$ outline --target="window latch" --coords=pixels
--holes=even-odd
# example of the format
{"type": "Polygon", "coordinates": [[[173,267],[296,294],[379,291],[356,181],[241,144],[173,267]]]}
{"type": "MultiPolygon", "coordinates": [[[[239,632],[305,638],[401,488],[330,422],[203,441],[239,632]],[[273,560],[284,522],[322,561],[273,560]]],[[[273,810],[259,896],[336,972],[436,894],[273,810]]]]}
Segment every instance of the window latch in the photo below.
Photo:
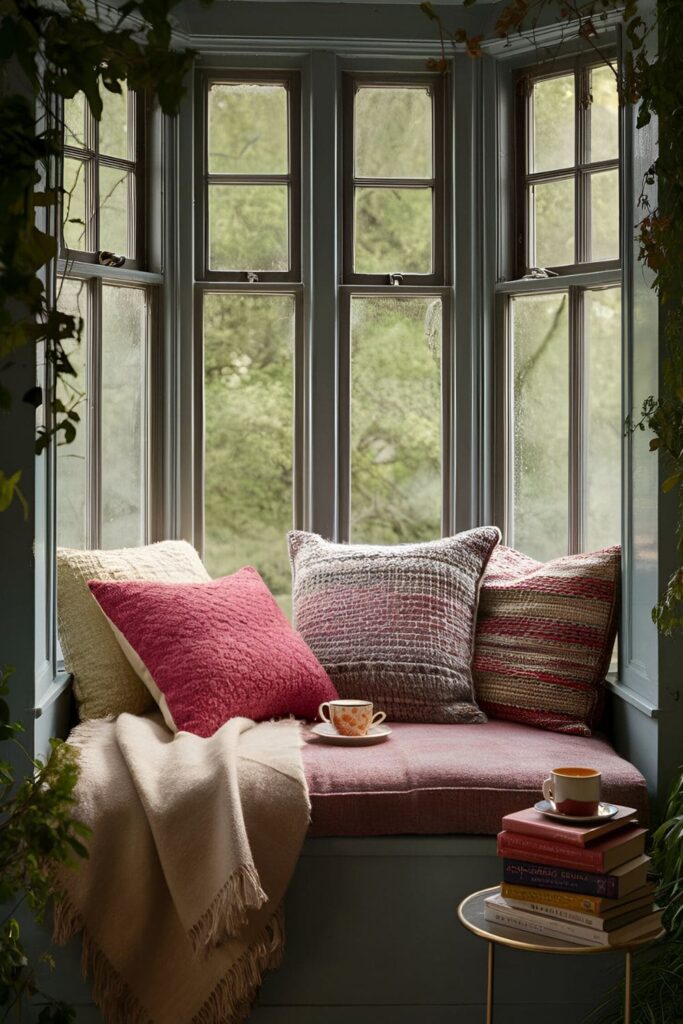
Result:
{"type": "Polygon", "coordinates": [[[255,272],[251,271],[246,273],[248,283],[259,283],[259,275],[255,272]]]}
{"type": "Polygon", "coordinates": [[[400,273],[389,273],[389,282],[392,286],[399,287],[403,282],[404,276],[400,273]]]}

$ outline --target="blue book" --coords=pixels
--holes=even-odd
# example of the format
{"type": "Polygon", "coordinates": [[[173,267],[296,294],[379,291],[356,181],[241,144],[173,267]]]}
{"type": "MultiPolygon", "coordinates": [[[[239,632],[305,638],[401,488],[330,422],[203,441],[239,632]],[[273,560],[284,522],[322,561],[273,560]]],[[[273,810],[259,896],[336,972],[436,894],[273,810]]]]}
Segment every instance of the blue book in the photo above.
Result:
{"type": "Polygon", "coordinates": [[[557,866],[543,865],[525,861],[503,859],[503,875],[506,883],[578,893],[615,899],[622,898],[645,884],[650,860],[646,855],[641,855],[623,864],[606,874],[602,874],[557,866]]]}

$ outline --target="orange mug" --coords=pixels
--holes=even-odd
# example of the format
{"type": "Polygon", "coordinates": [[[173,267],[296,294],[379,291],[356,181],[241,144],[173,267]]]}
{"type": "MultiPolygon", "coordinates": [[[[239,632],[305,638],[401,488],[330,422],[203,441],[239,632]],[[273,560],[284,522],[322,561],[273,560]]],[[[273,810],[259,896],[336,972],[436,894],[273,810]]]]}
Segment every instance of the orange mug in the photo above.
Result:
{"type": "Polygon", "coordinates": [[[380,711],[373,714],[373,703],[368,701],[351,699],[339,699],[322,703],[318,710],[319,717],[333,726],[341,736],[365,736],[372,726],[378,725],[385,720],[386,714],[380,711]]]}
{"type": "Polygon", "coordinates": [[[551,775],[543,783],[543,797],[554,805],[559,813],[577,817],[589,817],[597,814],[601,797],[601,773],[595,769],[579,767],[562,767],[551,770],[551,775]]]}

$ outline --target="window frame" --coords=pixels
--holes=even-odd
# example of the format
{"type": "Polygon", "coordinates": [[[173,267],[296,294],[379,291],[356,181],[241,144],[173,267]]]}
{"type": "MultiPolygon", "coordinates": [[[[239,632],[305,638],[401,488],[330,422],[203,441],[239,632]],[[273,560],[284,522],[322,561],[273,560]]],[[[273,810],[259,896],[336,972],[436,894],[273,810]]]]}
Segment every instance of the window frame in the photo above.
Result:
{"type": "MultiPolygon", "coordinates": [[[[147,172],[148,113],[146,95],[141,91],[128,90],[127,96],[129,121],[132,113],[134,160],[100,155],[99,149],[99,125],[85,102],[85,118],[84,149],[64,144],[62,157],[76,159],[83,163],[85,178],[85,237],[89,247],[81,250],[68,248],[64,241],[62,216],[59,222],[59,247],[60,259],[68,263],[88,263],[98,265],[98,252],[104,251],[100,235],[99,198],[99,166],[118,168],[130,172],[128,199],[128,234],[133,233],[133,256],[125,255],[125,267],[129,270],[144,269],[148,256],[148,246],[146,208],[148,191],[147,172]]],[[[63,103],[60,110],[63,123],[63,103]]],[[[63,182],[63,172],[59,179],[63,182]]]]}
{"type": "Polygon", "coordinates": [[[229,68],[224,71],[219,68],[201,69],[196,73],[196,94],[195,117],[196,134],[195,243],[195,278],[207,282],[271,283],[280,282],[302,282],[301,252],[301,84],[299,71],[287,68],[271,69],[229,68]],[[252,174],[248,175],[215,173],[208,170],[208,103],[209,91],[212,84],[238,84],[244,82],[285,85],[288,96],[289,169],[287,174],[271,175],[252,174]],[[288,184],[288,217],[289,271],[238,270],[214,270],[210,268],[209,249],[209,189],[212,182],[219,184],[288,184]]]}
{"type": "MultiPolygon", "coordinates": [[[[528,180],[567,176],[567,169],[528,175],[526,164],[530,150],[529,83],[557,76],[572,68],[581,87],[575,98],[575,154],[587,154],[590,105],[584,106],[591,69],[605,64],[590,50],[567,57],[521,68],[513,77],[515,107],[513,144],[515,171],[508,212],[515,231],[513,268],[517,276],[499,281],[495,287],[495,344],[493,379],[495,456],[493,462],[492,492],[494,513],[506,543],[514,544],[514,399],[512,298],[542,294],[566,294],[568,299],[568,464],[567,555],[584,551],[587,509],[587,481],[586,306],[583,299],[588,292],[618,287],[622,295],[621,336],[623,346],[625,315],[623,269],[623,117],[618,114],[619,154],[615,160],[590,163],[576,159],[572,170],[575,181],[575,255],[585,255],[590,224],[583,215],[590,202],[584,179],[594,170],[617,168],[619,172],[618,227],[620,255],[616,260],[587,262],[551,267],[557,276],[526,280],[529,221],[528,180]]],[[[610,59],[617,61],[617,52],[609,50],[610,59]]]]}
{"type": "MultiPolygon", "coordinates": [[[[574,188],[574,260],[571,264],[554,265],[547,267],[560,275],[621,268],[621,253],[615,260],[588,260],[591,230],[590,177],[596,172],[614,170],[619,171],[619,192],[621,196],[621,157],[623,146],[620,117],[619,122],[619,152],[616,158],[591,162],[589,152],[591,114],[590,93],[590,73],[593,68],[606,65],[592,53],[584,53],[552,61],[519,70],[515,76],[516,107],[515,112],[515,269],[520,278],[538,263],[529,261],[530,239],[535,238],[533,205],[530,201],[530,186],[573,178],[574,188]],[[574,116],[574,163],[568,167],[536,172],[530,170],[533,147],[533,83],[565,75],[570,71],[574,73],[575,89],[574,116]]],[[[621,241],[621,202],[619,202],[618,236],[621,241]]],[[[616,53],[609,50],[610,59],[616,61],[616,53]]]]}
{"type": "Polygon", "coordinates": [[[366,285],[379,286],[391,284],[391,273],[401,273],[400,268],[383,274],[357,274],[354,269],[355,229],[355,212],[354,195],[356,187],[424,188],[427,184],[433,191],[432,230],[432,272],[428,274],[402,274],[402,285],[421,286],[444,286],[451,275],[445,211],[447,207],[446,126],[446,101],[443,75],[428,72],[368,71],[343,70],[342,74],[341,92],[342,114],[342,160],[341,167],[342,197],[341,225],[342,233],[342,282],[347,285],[366,285]],[[355,178],[355,163],[354,100],[358,88],[372,84],[376,88],[405,86],[412,87],[422,83],[432,89],[433,115],[432,119],[433,175],[432,179],[394,178],[355,178]]]}

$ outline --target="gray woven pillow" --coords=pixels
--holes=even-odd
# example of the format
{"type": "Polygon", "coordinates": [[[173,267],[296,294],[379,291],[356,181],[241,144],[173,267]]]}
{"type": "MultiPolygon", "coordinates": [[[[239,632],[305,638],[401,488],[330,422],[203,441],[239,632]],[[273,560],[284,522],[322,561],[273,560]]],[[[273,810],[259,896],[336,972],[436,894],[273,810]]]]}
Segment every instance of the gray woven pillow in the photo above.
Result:
{"type": "Polygon", "coordinates": [[[125,657],[106,618],[87,587],[88,580],[149,580],[167,582],[204,582],[211,579],[194,548],[186,541],[165,541],[141,547],[113,550],[82,550],[57,548],[58,617],[59,636],[66,670],[73,674],[74,690],[81,720],[100,718],[125,712],[140,714],[155,706],[152,697],[125,657]]]}
{"type": "Polygon", "coordinates": [[[390,546],[332,544],[315,534],[297,531],[288,534],[293,574],[293,609],[297,628],[330,675],[341,697],[369,699],[395,721],[450,723],[483,722],[487,720],[474,701],[471,667],[480,581],[489,558],[501,535],[496,527],[484,527],[433,542],[390,546]]]}

